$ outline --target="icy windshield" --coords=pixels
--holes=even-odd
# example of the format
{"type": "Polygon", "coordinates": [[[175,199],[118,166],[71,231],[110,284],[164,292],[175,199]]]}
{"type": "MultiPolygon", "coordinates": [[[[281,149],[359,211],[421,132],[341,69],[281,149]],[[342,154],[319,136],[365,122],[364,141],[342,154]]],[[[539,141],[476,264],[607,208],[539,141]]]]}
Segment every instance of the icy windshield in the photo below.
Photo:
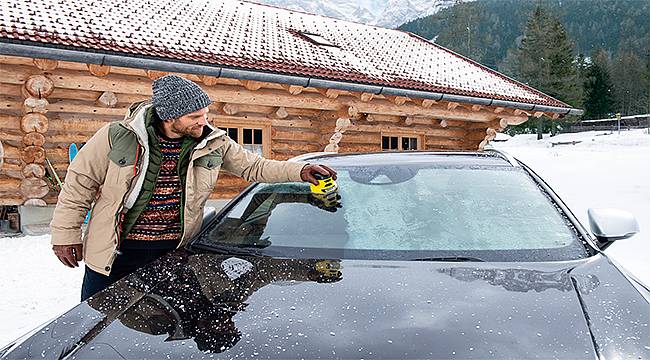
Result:
{"type": "Polygon", "coordinates": [[[205,245],[217,245],[259,249],[262,253],[287,256],[337,256],[341,258],[387,258],[406,259],[427,256],[479,256],[488,260],[504,261],[573,259],[585,256],[585,249],[567,220],[524,170],[510,166],[440,165],[407,163],[400,165],[338,167],[338,197],[333,203],[313,195],[307,183],[260,184],[255,187],[205,232],[199,242],[205,245]]]}

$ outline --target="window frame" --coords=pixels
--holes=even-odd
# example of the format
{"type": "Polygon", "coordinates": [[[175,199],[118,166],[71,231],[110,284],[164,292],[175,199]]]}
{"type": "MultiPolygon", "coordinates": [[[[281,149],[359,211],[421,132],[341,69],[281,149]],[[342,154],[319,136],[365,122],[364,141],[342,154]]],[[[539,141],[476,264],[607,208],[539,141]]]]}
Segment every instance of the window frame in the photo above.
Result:
{"type": "MultiPolygon", "coordinates": [[[[271,122],[261,119],[258,121],[226,119],[218,117],[215,117],[212,122],[219,128],[227,132],[228,132],[228,128],[237,128],[237,143],[242,146],[244,146],[243,140],[244,138],[243,133],[244,129],[262,130],[262,156],[269,159],[271,152],[271,144],[270,142],[271,138],[270,134],[271,130],[271,122]]],[[[253,133],[253,139],[254,137],[254,131],[253,133]]]]}
{"type": "Polygon", "coordinates": [[[392,131],[388,132],[383,132],[382,130],[381,135],[381,141],[380,143],[381,151],[391,152],[392,151],[418,151],[424,149],[424,134],[419,133],[403,132],[396,132],[392,131]],[[383,149],[383,137],[397,137],[397,143],[398,149],[383,149]],[[413,138],[417,139],[417,145],[416,149],[403,150],[402,145],[402,138],[413,138]]]}

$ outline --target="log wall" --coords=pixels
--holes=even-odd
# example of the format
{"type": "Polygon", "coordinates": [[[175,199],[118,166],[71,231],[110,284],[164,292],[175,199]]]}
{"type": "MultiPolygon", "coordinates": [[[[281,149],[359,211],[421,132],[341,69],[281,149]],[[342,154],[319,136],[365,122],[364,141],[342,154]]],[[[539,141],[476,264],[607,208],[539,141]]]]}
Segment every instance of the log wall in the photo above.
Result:
{"type": "MultiPolygon", "coordinates": [[[[322,151],[349,152],[381,151],[381,133],[419,136],[421,150],[475,150],[481,148],[507,125],[521,123],[531,114],[500,108],[491,108],[421,99],[410,99],[328,89],[321,89],[203,76],[180,74],[200,84],[215,102],[211,107],[209,119],[216,126],[248,125],[253,124],[268,130],[269,158],[284,160],[308,152],[322,151]]],[[[43,205],[56,203],[57,191],[46,182],[45,160],[50,161],[61,179],[65,178],[68,162],[68,145],[84,143],[101,127],[109,122],[121,120],[129,104],[150,98],[152,80],[167,74],[163,72],[20,57],[0,56],[0,139],[4,153],[0,177],[0,205],[43,205]]],[[[231,198],[247,184],[242,180],[223,174],[220,178],[212,198],[231,198]]]]}

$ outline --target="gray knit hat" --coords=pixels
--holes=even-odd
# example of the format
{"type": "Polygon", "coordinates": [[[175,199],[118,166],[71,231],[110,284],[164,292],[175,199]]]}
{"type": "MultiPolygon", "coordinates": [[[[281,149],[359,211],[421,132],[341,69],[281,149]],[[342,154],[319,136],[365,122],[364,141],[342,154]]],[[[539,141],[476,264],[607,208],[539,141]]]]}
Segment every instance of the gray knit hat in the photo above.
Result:
{"type": "Polygon", "coordinates": [[[165,120],[177,118],[204,108],[209,106],[212,102],[209,97],[196,83],[181,77],[174,75],[167,75],[154,81],[152,85],[153,94],[152,99],[153,107],[161,120],[165,120]]]}

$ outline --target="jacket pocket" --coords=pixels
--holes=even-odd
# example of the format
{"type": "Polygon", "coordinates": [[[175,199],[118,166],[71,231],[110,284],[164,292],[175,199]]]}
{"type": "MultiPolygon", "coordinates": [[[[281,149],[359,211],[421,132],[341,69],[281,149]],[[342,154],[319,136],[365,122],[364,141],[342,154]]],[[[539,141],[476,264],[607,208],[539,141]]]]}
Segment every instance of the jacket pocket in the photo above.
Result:
{"type": "Polygon", "coordinates": [[[201,191],[212,191],[217,180],[218,176],[223,160],[220,152],[216,151],[200,157],[194,160],[195,178],[197,188],[201,191]]]}
{"type": "Polygon", "coordinates": [[[104,185],[121,187],[128,184],[131,179],[134,175],[134,169],[136,157],[135,151],[121,151],[117,149],[112,149],[108,155],[110,161],[107,174],[104,185]]]}

